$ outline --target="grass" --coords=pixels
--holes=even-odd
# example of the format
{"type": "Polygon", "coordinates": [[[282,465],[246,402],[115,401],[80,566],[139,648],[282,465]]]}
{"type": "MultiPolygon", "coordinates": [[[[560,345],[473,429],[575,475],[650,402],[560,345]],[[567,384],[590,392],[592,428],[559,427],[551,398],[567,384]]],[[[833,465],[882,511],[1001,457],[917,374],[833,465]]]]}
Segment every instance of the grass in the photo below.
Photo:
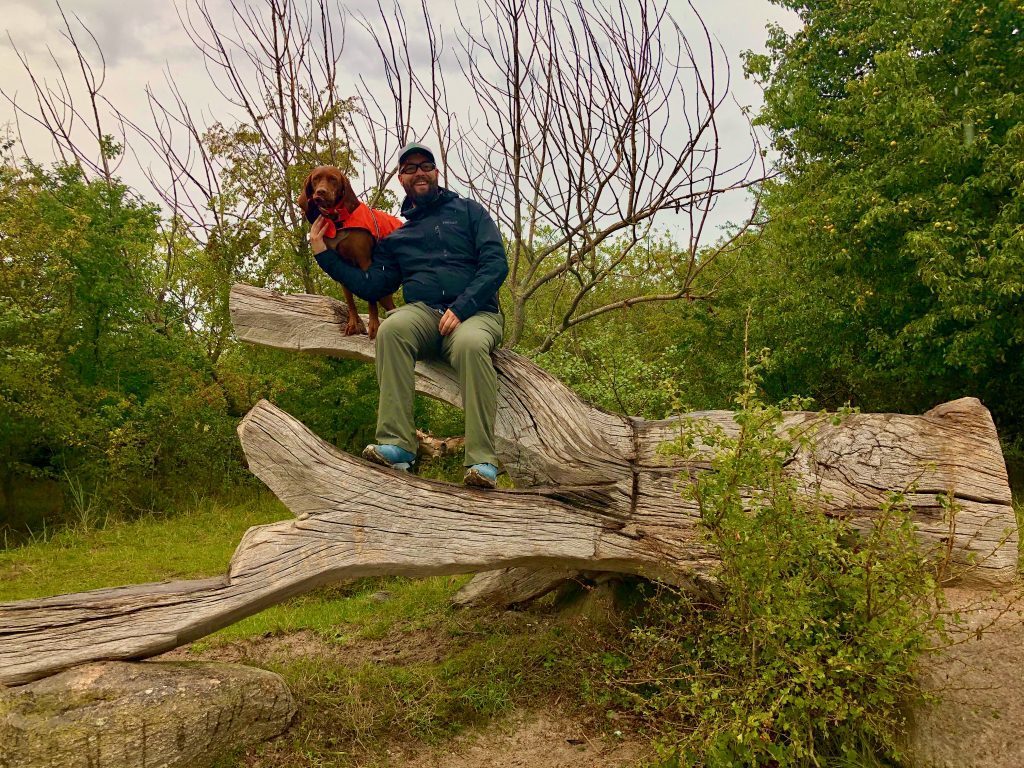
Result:
{"type": "Polygon", "coordinates": [[[229,640],[307,630],[330,642],[346,642],[354,638],[377,639],[384,637],[399,623],[412,630],[436,626],[448,611],[448,600],[469,577],[436,577],[426,579],[382,578],[361,579],[338,587],[322,588],[267,609],[221,630],[204,643],[214,644],[229,640]]]}
{"type": "Polygon", "coordinates": [[[11,601],[107,587],[167,580],[200,578],[224,573],[236,546],[246,528],[292,517],[287,509],[269,494],[259,494],[230,504],[204,498],[194,509],[184,513],[156,518],[150,517],[131,522],[116,522],[99,530],[64,529],[46,541],[37,541],[12,549],[0,551],[0,601],[11,601]]]}
{"type": "MultiPolygon", "coordinates": [[[[530,611],[483,618],[439,609],[418,633],[401,622],[390,627],[390,640],[407,648],[442,643],[445,652],[430,660],[341,662],[323,653],[278,658],[262,665],[285,676],[299,703],[299,715],[287,736],[251,751],[247,759],[261,766],[349,765],[356,761],[363,765],[382,757],[386,749],[420,747],[442,743],[470,726],[484,723],[519,706],[533,705],[577,688],[570,644],[564,642],[564,629],[549,618],[530,611]]],[[[405,585],[397,585],[396,592],[402,592],[405,585]]]]}
{"type": "MultiPolygon", "coordinates": [[[[614,713],[613,728],[631,730],[635,722],[610,694],[604,678],[616,671],[621,660],[610,653],[600,632],[584,629],[560,616],[550,600],[538,602],[523,612],[479,613],[452,610],[450,599],[467,577],[437,577],[425,579],[369,578],[315,590],[245,619],[191,645],[188,658],[229,658],[280,673],[294,694],[300,711],[288,732],[272,741],[220,759],[217,768],[286,768],[402,764],[388,757],[388,750],[417,750],[446,742],[455,735],[519,708],[546,707],[553,703],[592,716],[614,713]],[[306,646],[285,640],[310,637],[306,646]]],[[[290,513],[268,493],[228,502],[204,500],[195,509],[172,516],[115,524],[101,530],[66,530],[49,539],[0,553],[0,602],[125,584],[184,578],[200,578],[223,573],[243,532],[249,527],[290,518],[290,513]]],[[[1020,522],[1024,516],[1024,504],[1018,497],[1014,505],[1020,522]]]]}
{"type": "MultiPolygon", "coordinates": [[[[0,603],[122,585],[181,579],[197,579],[225,573],[238,542],[249,527],[291,518],[291,513],[272,495],[264,493],[231,504],[205,499],[195,509],[176,515],[119,523],[97,530],[65,529],[49,539],[0,552],[0,603]]],[[[467,578],[444,577],[431,579],[365,579],[304,594],[226,627],[215,635],[200,641],[202,645],[270,634],[310,630],[329,640],[341,640],[353,635],[370,639],[382,637],[399,621],[414,629],[437,621],[437,613],[446,611],[449,598],[467,578]]]]}
{"type": "MultiPolygon", "coordinates": [[[[315,590],[243,620],[191,645],[188,659],[226,658],[279,672],[294,693],[300,711],[289,732],[274,741],[219,760],[219,768],[254,766],[285,768],[387,764],[388,748],[416,750],[442,743],[459,732],[520,707],[539,707],[559,696],[565,706],[584,706],[584,682],[578,655],[588,640],[558,617],[551,601],[540,601],[527,611],[506,613],[455,611],[450,598],[469,577],[367,578],[315,590]]],[[[123,585],[174,579],[201,578],[224,573],[236,545],[248,527],[290,518],[290,513],[268,493],[228,502],[204,500],[193,510],[165,517],[114,523],[100,530],[66,529],[46,540],[0,552],[0,602],[123,585]]]]}
{"type": "MultiPolygon", "coordinates": [[[[269,492],[250,492],[236,499],[225,500],[203,497],[187,511],[161,516],[147,516],[131,522],[115,521],[97,526],[106,517],[101,510],[93,510],[85,524],[75,524],[46,536],[39,536],[27,543],[0,550],[0,602],[41,597],[108,587],[168,580],[201,578],[225,573],[231,557],[243,533],[250,527],[293,518],[288,509],[269,492]]],[[[422,478],[460,482],[462,475],[462,459],[460,455],[425,462],[420,471],[422,478]]],[[[279,614],[271,619],[283,627],[289,622],[279,614]]],[[[312,609],[294,609],[296,619],[312,609]]],[[[245,631],[260,632],[250,620],[245,631]]]]}
{"type": "Polygon", "coordinates": [[[1014,510],[1017,514],[1017,551],[1018,555],[1017,570],[1024,572],[1024,499],[1014,496],[1014,510]]]}

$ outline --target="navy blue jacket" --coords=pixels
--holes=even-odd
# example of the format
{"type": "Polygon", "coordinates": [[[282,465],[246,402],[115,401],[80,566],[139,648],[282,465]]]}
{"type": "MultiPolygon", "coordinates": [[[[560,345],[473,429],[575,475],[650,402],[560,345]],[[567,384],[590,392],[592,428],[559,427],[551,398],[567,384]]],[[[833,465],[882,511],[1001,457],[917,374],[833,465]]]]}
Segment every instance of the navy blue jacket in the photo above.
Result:
{"type": "Polygon", "coordinates": [[[414,206],[407,196],[401,211],[407,222],[377,244],[370,269],[365,271],[344,262],[332,248],[315,256],[318,264],[331,277],[365,300],[374,301],[395,292],[401,284],[406,303],[423,302],[436,309],[451,309],[461,322],[479,311],[499,312],[497,293],[508,272],[504,245],[496,225],[482,205],[442,188],[437,199],[423,206],[414,206]]]}

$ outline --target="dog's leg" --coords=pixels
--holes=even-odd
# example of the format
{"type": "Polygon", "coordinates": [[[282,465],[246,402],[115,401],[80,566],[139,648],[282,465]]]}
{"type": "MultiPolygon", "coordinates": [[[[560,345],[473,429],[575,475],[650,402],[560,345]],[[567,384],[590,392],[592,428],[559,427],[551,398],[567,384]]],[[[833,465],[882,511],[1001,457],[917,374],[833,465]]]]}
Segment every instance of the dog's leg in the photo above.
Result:
{"type": "Polygon", "coordinates": [[[395,309],[395,305],[393,299],[393,295],[389,295],[384,297],[380,300],[380,304],[383,306],[386,311],[390,312],[395,309]]]}
{"type": "Polygon", "coordinates": [[[375,339],[380,325],[378,310],[378,303],[370,301],[369,304],[369,322],[367,331],[368,335],[371,340],[375,339]]]}
{"type": "Polygon", "coordinates": [[[348,288],[343,287],[345,297],[348,310],[348,319],[345,330],[345,336],[357,335],[362,333],[366,333],[366,329],[362,322],[357,309],[354,296],[348,288]]]}

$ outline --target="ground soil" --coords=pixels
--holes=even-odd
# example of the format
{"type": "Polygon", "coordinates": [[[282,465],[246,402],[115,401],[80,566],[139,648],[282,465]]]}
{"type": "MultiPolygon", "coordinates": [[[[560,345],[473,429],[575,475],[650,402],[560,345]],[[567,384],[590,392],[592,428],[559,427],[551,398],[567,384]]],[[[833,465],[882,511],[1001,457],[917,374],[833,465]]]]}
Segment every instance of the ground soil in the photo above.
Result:
{"type": "Polygon", "coordinates": [[[399,632],[377,639],[355,639],[346,643],[330,642],[311,631],[302,631],[235,640],[210,646],[184,646],[157,657],[159,661],[186,660],[211,660],[260,666],[306,657],[335,662],[350,667],[357,667],[366,663],[386,663],[394,665],[421,663],[437,663],[446,656],[448,649],[447,639],[426,630],[399,632]]]}
{"type": "Polygon", "coordinates": [[[646,746],[637,740],[596,733],[567,714],[545,709],[544,711],[520,712],[482,731],[464,735],[440,748],[416,754],[396,750],[388,752],[392,765],[408,768],[523,768],[624,768],[640,765],[647,751],[646,746]]]}
{"type": "MultiPolygon", "coordinates": [[[[612,727],[599,728],[560,708],[556,702],[538,702],[538,707],[516,712],[482,729],[467,732],[436,748],[401,740],[387,746],[384,754],[367,755],[364,768],[491,768],[629,768],[643,764],[650,751],[648,742],[629,732],[623,733],[612,727]]],[[[212,645],[186,646],[162,655],[153,660],[211,660],[270,667],[279,662],[305,656],[334,661],[340,665],[357,666],[366,663],[385,663],[394,665],[439,662],[451,651],[451,640],[426,630],[394,633],[382,638],[354,640],[346,644],[330,642],[309,631],[250,638],[212,645]]]]}
{"type": "Polygon", "coordinates": [[[949,612],[959,615],[961,623],[949,622],[951,644],[925,656],[918,663],[918,682],[932,700],[918,703],[910,713],[908,744],[915,765],[951,767],[1020,768],[1024,763],[1024,742],[1020,737],[1024,721],[1024,677],[1020,674],[1024,663],[1024,596],[1021,586],[1000,591],[989,589],[979,590],[963,587],[947,589],[945,595],[949,612]]]}

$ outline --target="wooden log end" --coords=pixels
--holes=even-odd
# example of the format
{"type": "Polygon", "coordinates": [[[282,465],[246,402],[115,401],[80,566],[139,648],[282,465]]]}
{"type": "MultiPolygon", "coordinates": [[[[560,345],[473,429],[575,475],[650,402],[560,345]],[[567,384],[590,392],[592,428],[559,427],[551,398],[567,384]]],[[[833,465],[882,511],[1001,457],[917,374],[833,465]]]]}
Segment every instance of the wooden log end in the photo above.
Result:
{"type": "Polygon", "coordinates": [[[107,662],[83,665],[15,689],[0,690],[0,765],[27,768],[62,765],[110,768],[132,765],[177,766],[210,765],[215,757],[240,747],[261,742],[282,732],[290,723],[296,711],[295,701],[280,675],[263,670],[223,663],[143,663],[107,662]]]}

